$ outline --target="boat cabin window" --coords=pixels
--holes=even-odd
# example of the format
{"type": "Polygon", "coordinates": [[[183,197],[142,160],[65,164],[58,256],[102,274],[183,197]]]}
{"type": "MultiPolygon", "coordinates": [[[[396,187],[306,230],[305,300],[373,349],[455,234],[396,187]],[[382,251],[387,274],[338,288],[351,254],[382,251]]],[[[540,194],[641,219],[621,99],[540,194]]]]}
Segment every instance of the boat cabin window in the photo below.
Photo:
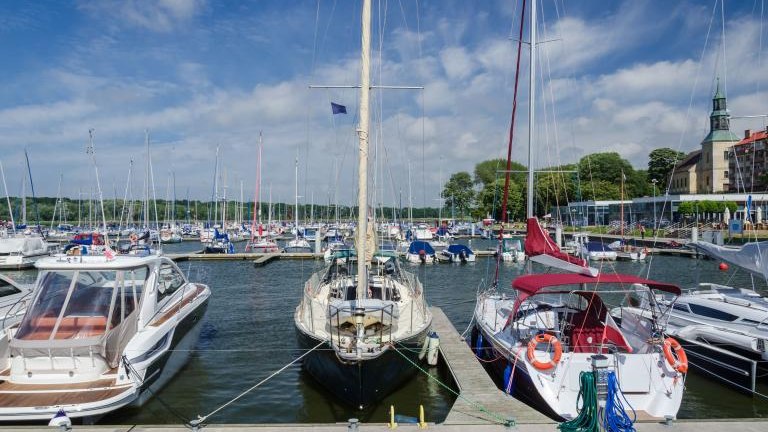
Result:
{"type": "Polygon", "coordinates": [[[160,268],[159,274],[157,303],[159,304],[165,299],[172,295],[183,285],[185,281],[183,276],[176,267],[168,263],[163,263],[160,268]]]}
{"type": "Polygon", "coordinates": [[[714,319],[725,321],[734,321],[738,318],[737,316],[717,309],[699,305],[693,304],[689,304],[690,309],[692,313],[702,316],[714,319]]]}
{"type": "Polygon", "coordinates": [[[118,325],[137,308],[148,272],[145,267],[128,270],[65,270],[43,271],[38,278],[36,295],[31,306],[25,315],[15,337],[22,340],[76,339],[97,337],[118,325]]]}
{"type": "Polygon", "coordinates": [[[22,291],[12,285],[8,282],[4,280],[0,279],[0,298],[20,293],[22,291]]]}
{"type": "Polygon", "coordinates": [[[673,303],[673,309],[676,310],[681,311],[686,313],[690,313],[690,310],[686,304],[675,303],[674,305],[673,303]]]}

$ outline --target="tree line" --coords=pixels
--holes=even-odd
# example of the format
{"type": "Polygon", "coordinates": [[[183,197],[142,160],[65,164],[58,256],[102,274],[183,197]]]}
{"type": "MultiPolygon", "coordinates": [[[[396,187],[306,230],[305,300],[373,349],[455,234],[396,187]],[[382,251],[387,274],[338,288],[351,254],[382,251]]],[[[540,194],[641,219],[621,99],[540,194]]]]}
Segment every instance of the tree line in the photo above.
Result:
{"type": "MultiPolygon", "coordinates": [[[[540,216],[545,214],[554,206],[563,206],[572,201],[630,199],[643,196],[663,195],[667,189],[674,166],[686,155],[668,148],[659,148],[650,152],[647,169],[636,169],[616,152],[595,153],[582,157],[578,163],[551,167],[539,170],[534,174],[534,213],[540,216]]],[[[482,218],[488,216],[502,221],[501,211],[505,178],[508,172],[510,180],[507,197],[508,220],[520,220],[525,219],[527,195],[527,167],[514,161],[507,172],[505,159],[490,159],[477,164],[472,175],[468,172],[459,172],[452,175],[443,187],[441,194],[447,209],[454,209],[457,214],[463,217],[482,218]]]]}

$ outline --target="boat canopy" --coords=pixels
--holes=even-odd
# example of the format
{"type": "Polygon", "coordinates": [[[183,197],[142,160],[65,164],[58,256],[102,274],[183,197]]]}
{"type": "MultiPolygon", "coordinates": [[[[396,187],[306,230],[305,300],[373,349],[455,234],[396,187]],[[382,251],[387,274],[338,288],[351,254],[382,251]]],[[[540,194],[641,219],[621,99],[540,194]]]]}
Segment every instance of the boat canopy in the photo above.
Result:
{"type": "Polygon", "coordinates": [[[418,254],[422,251],[428,255],[434,255],[435,251],[432,247],[428,242],[424,241],[417,240],[410,243],[408,253],[414,254],[418,254]]]}
{"type": "Polygon", "coordinates": [[[463,251],[466,256],[472,255],[474,254],[472,250],[467,246],[462,244],[452,244],[448,246],[447,251],[452,254],[459,254],[463,251]]]}
{"type": "Polygon", "coordinates": [[[652,289],[662,291],[676,295],[681,295],[681,290],[677,285],[650,280],[631,275],[611,273],[607,273],[601,274],[596,277],[592,277],[580,274],[558,273],[549,273],[545,274],[540,274],[524,275],[517,278],[512,282],[512,287],[527,297],[533,295],[546,288],[558,286],[591,284],[595,285],[600,284],[642,284],[647,286],[652,289]]]}

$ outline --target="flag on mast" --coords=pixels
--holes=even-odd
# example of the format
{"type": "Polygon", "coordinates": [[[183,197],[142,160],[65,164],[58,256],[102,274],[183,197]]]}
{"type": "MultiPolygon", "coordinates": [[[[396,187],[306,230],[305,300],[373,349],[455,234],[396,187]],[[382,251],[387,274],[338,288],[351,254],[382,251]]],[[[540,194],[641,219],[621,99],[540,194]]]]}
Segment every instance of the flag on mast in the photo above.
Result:
{"type": "Polygon", "coordinates": [[[347,114],[346,107],[346,106],[332,102],[331,103],[332,112],[335,116],[335,114],[347,114]]]}

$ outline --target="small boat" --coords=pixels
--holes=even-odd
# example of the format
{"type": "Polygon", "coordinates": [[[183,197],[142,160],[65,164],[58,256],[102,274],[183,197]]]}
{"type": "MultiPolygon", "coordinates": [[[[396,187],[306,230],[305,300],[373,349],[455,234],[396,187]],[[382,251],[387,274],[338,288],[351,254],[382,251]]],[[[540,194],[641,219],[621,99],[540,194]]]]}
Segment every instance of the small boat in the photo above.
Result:
{"type": "Polygon", "coordinates": [[[523,245],[524,236],[510,236],[512,237],[502,239],[502,261],[520,263],[524,262],[526,257],[523,245]]]}
{"type": "Polygon", "coordinates": [[[36,263],[39,273],[28,309],[20,323],[7,327],[0,337],[0,346],[6,347],[1,355],[5,370],[0,386],[0,421],[20,421],[49,420],[61,410],[71,417],[95,419],[107,413],[129,405],[140,406],[168,382],[185,364],[196,344],[211,292],[206,285],[189,282],[173,261],[160,255],[140,256],[72,256],[59,255],[42,259],[36,263]]]}
{"type": "Polygon", "coordinates": [[[165,244],[174,243],[178,243],[182,242],[182,236],[177,227],[176,226],[168,228],[162,228],[159,232],[159,236],[160,242],[165,244]]]}
{"type": "Polygon", "coordinates": [[[6,328],[19,321],[23,315],[31,298],[32,290],[32,285],[22,284],[17,282],[6,275],[0,274],[0,328],[6,328]]]}
{"type": "Polygon", "coordinates": [[[436,254],[429,242],[417,240],[410,243],[407,251],[404,256],[404,259],[408,262],[419,264],[430,264],[436,262],[436,254]]]}
{"type": "Polygon", "coordinates": [[[206,244],[204,248],[203,253],[210,254],[235,254],[235,249],[234,245],[229,238],[229,234],[225,232],[221,232],[220,233],[218,229],[214,229],[214,234],[211,242],[206,244]]]}
{"type": "Polygon", "coordinates": [[[43,257],[50,255],[50,247],[43,237],[34,233],[29,234],[19,233],[13,234],[4,230],[0,232],[0,269],[23,269],[33,267],[35,261],[43,257]]]}
{"type": "Polygon", "coordinates": [[[630,245],[625,243],[621,240],[617,240],[607,245],[610,249],[616,252],[618,261],[619,260],[640,261],[646,259],[648,252],[647,248],[630,245]]]}
{"type": "Polygon", "coordinates": [[[299,236],[287,242],[283,252],[288,253],[312,253],[313,251],[311,244],[305,239],[299,236]]]}
{"type": "Polygon", "coordinates": [[[591,261],[615,261],[617,258],[617,253],[606,245],[600,242],[592,241],[586,243],[586,257],[591,261]]]}
{"type": "Polygon", "coordinates": [[[446,248],[436,253],[437,260],[441,262],[460,263],[475,262],[476,258],[475,254],[468,246],[461,244],[452,244],[446,248]]]}

